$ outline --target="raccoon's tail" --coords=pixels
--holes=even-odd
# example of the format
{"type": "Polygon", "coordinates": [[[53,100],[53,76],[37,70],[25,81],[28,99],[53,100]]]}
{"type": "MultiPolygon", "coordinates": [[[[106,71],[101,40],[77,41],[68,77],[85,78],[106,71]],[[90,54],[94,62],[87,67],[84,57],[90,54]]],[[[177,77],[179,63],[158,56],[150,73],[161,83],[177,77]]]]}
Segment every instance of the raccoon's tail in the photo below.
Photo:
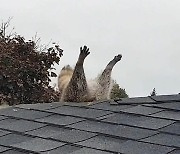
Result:
{"type": "Polygon", "coordinates": [[[60,72],[59,76],[58,77],[58,87],[61,94],[64,89],[65,89],[69,82],[72,76],[73,72],[73,69],[69,66],[71,65],[68,65],[64,66],[60,72]]]}

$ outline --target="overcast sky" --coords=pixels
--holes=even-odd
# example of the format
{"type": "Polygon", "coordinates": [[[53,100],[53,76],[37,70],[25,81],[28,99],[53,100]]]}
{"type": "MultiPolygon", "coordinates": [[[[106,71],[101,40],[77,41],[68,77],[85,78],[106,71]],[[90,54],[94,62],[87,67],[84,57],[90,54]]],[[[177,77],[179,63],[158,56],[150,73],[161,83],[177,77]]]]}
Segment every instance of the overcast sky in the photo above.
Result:
{"type": "MultiPolygon", "coordinates": [[[[38,0],[0,0],[0,20],[6,21],[9,17],[13,17],[11,24],[17,33],[23,36],[28,40],[35,36],[36,32],[41,39],[43,43],[47,44],[51,41],[59,43],[60,47],[64,50],[64,55],[61,59],[60,65],[56,67],[58,73],[62,67],[67,64],[74,66],[78,56],[80,46],[87,45],[90,49],[90,54],[86,60],[84,65],[87,78],[93,78],[99,73],[114,56],[120,53],[123,55],[122,61],[115,66],[112,76],[122,88],[125,88],[130,97],[135,96],[148,96],[154,87],[158,94],[176,94],[180,92],[180,5],[180,0],[38,0]]],[[[54,78],[53,83],[58,82],[54,78]]]]}

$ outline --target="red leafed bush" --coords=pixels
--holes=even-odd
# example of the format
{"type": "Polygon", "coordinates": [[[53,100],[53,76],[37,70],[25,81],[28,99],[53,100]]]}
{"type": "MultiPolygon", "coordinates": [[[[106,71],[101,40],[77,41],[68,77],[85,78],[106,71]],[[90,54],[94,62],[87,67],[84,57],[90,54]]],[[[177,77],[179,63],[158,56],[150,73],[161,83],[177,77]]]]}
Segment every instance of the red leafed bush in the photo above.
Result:
{"type": "Polygon", "coordinates": [[[50,102],[58,100],[58,93],[49,85],[50,77],[56,77],[56,75],[53,71],[54,69],[53,65],[55,63],[59,64],[60,58],[62,55],[63,50],[57,45],[48,49],[45,53],[45,51],[37,51],[37,47],[35,42],[31,40],[27,41],[22,37],[18,35],[5,35],[5,31],[8,26],[8,22],[1,25],[0,34],[0,102],[5,101],[10,105],[25,103],[43,103],[50,102]]]}

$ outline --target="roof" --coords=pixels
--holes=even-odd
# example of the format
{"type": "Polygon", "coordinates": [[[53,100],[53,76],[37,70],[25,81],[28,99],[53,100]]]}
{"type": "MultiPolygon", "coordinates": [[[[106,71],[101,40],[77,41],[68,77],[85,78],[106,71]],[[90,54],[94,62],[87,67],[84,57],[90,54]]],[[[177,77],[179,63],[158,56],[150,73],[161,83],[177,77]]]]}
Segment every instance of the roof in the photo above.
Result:
{"type": "Polygon", "coordinates": [[[180,94],[176,95],[165,95],[150,97],[125,98],[120,100],[99,102],[86,104],[87,103],[56,103],[58,102],[47,104],[23,104],[3,109],[0,110],[0,153],[7,154],[39,153],[50,154],[108,154],[119,153],[142,154],[180,154],[180,94]]]}

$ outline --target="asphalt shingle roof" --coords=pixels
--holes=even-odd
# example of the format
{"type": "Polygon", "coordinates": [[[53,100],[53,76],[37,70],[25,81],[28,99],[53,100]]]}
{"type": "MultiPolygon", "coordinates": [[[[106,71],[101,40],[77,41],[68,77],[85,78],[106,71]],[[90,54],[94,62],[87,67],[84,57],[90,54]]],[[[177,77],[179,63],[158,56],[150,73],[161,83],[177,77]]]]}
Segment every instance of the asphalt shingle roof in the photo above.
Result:
{"type": "Polygon", "coordinates": [[[0,110],[0,154],[23,154],[27,153],[60,154],[115,154],[119,153],[126,154],[180,154],[180,94],[176,95],[166,95],[147,97],[126,98],[120,100],[88,103],[63,103],[35,104],[23,104],[12,107],[5,108],[0,110]]]}

